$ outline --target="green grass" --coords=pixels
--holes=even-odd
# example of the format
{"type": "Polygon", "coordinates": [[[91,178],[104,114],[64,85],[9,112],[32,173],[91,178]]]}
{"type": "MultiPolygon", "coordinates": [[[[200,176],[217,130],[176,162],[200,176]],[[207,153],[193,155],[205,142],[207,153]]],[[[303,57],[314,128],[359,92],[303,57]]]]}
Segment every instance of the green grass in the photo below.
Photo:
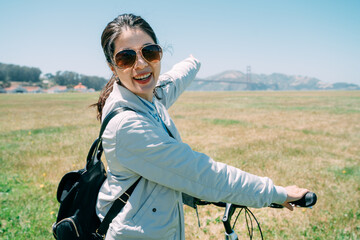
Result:
{"type": "MultiPolygon", "coordinates": [[[[255,174],[272,178],[277,185],[296,185],[307,187],[318,194],[318,204],[312,209],[297,209],[293,212],[275,209],[252,209],[261,224],[265,239],[360,239],[360,91],[335,92],[186,92],[169,111],[185,142],[192,146],[194,150],[206,153],[218,161],[224,162],[255,174]]],[[[52,94],[0,95],[0,162],[2,169],[0,173],[0,239],[52,239],[51,226],[56,219],[56,215],[59,205],[56,199],[56,192],[59,181],[66,172],[82,168],[90,145],[97,136],[99,128],[95,111],[88,106],[96,101],[99,93],[87,94],[52,94]]],[[[214,207],[199,207],[201,228],[197,228],[197,219],[194,210],[185,207],[186,239],[223,239],[223,229],[221,219],[224,210],[214,207]]],[[[245,219],[241,216],[236,226],[241,239],[246,239],[245,219]]],[[[256,239],[260,234],[256,232],[256,239]]]]}
{"type": "Polygon", "coordinates": [[[44,180],[42,184],[36,184],[40,179],[28,178],[25,176],[21,176],[21,173],[17,174],[4,174],[2,173],[0,177],[1,207],[1,224],[0,233],[1,239],[50,239],[50,223],[54,221],[55,217],[55,213],[58,208],[53,190],[54,190],[54,185],[44,180]]]}
{"type": "Polygon", "coordinates": [[[203,121],[208,122],[211,124],[218,125],[226,126],[233,125],[237,125],[239,124],[245,127],[246,127],[251,124],[247,123],[249,122],[244,121],[229,119],[217,119],[219,118],[212,119],[204,118],[203,121]]]}

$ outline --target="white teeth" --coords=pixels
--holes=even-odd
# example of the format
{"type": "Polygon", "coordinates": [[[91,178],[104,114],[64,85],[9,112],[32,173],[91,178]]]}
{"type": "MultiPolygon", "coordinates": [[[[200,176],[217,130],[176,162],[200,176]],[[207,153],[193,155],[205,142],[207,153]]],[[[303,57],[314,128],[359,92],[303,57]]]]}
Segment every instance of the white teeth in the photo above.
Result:
{"type": "Polygon", "coordinates": [[[135,77],[133,78],[137,80],[142,80],[148,78],[151,74],[152,73],[149,73],[135,77]]]}

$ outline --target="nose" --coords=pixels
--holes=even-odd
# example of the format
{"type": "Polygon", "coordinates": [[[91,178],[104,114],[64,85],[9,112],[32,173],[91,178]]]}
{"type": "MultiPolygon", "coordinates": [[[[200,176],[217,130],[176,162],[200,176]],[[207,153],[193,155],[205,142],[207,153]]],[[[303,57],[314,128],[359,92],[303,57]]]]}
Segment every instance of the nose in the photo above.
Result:
{"type": "Polygon", "coordinates": [[[148,64],[146,60],[145,60],[139,50],[137,53],[136,61],[134,65],[134,68],[139,68],[141,69],[147,66],[148,64]]]}

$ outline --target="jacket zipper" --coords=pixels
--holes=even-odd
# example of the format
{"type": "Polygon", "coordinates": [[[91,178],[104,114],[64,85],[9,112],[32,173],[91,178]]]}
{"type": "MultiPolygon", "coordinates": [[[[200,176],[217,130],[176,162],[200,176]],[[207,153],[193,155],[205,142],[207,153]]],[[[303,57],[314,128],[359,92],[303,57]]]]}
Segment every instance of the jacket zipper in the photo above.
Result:
{"type": "Polygon", "coordinates": [[[71,222],[75,229],[77,237],[80,237],[78,230],[75,223],[73,219],[69,218],[65,218],[63,219],[56,224],[58,225],[62,222],[68,220],[71,222]]]}

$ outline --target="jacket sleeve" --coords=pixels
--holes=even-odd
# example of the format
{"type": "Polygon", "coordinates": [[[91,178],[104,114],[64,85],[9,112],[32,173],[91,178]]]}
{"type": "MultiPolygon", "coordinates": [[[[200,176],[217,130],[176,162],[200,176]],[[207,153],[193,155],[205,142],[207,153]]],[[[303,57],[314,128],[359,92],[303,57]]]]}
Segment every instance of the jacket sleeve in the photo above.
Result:
{"type": "Polygon", "coordinates": [[[201,65],[199,61],[193,57],[190,57],[174,65],[171,70],[163,74],[159,77],[159,81],[158,85],[155,89],[156,94],[161,98],[159,100],[168,110],[170,107],[185,90],[195,78],[196,75],[199,70],[201,65]]]}
{"type": "Polygon", "coordinates": [[[147,118],[137,113],[133,112],[125,117],[119,124],[116,136],[116,143],[118,147],[116,151],[116,157],[123,166],[149,180],[200,199],[217,202],[222,201],[252,207],[263,207],[273,203],[282,204],[286,199],[286,191],[283,187],[275,186],[269,178],[252,175],[234,167],[215,161],[204,154],[194,151],[185,143],[179,142],[172,138],[160,127],[156,126],[147,118]]]}

